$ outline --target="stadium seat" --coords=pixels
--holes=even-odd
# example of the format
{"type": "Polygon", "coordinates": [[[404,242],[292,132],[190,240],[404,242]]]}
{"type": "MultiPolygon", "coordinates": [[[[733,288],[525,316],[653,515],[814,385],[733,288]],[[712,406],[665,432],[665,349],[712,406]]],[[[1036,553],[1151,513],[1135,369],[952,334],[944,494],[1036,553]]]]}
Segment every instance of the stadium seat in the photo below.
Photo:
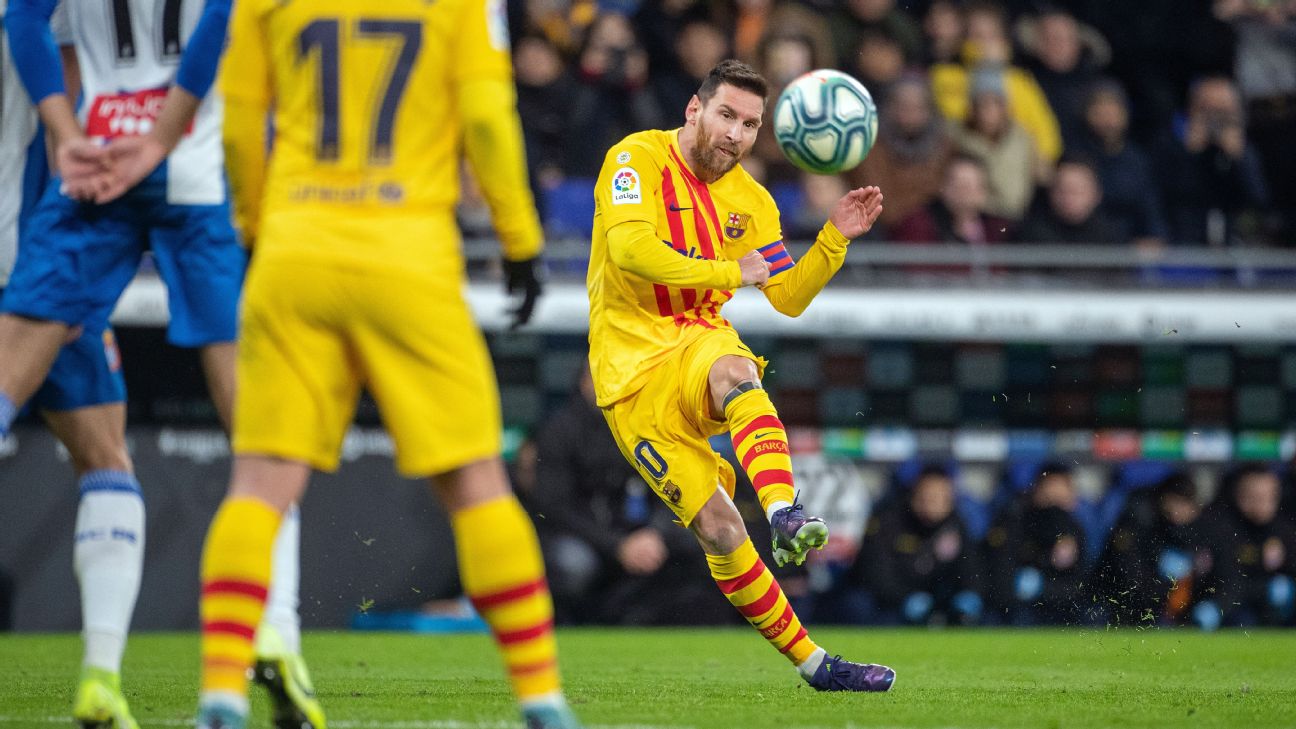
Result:
{"type": "Polygon", "coordinates": [[[593,191],[595,181],[588,178],[571,178],[563,181],[556,186],[543,192],[544,226],[549,235],[555,237],[589,237],[592,233],[592,223],[595,210],[593,191]]]}

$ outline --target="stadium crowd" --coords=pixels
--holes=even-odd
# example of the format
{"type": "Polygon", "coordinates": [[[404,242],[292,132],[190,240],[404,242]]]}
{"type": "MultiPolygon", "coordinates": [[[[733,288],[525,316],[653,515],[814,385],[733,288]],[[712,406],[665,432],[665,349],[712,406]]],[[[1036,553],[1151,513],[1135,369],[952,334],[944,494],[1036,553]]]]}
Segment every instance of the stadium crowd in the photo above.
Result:
{"type": "Polygon", "coordinates": [[[1179,246],[1290,245],[1296,238],[1296,101],[1296,2],[1286,0],[1164,0],[1124,4],[1107,0],[716,0],[529,0],[511,5],[518,98],[536,195],[551,236],[588,233],[592,180],[608,147],[628,133],[647,128],[671,128],[702,76],[719,60],[732,55],[754,64],[777,89],[811,68],[836,68],[857,76],[872,92],[880,113],[878,141],[864,164],[842,177],[805,175],[786,163],[768,127],[744,166],[776,194],[788,238],[812,238],[831,203],[850,186],[879,185],[888,197],[884,216],[868,237],[906,242],[1131,244],[1142,247],[1179,246]]]}
{"type": "MultiPolygon", "coordinates": [[[[1268,464],[1240,463],[1216,477],[1189,473],[1167,464],[1117,466],[1112,482],[1094,502],[1080,494],[1069,466],[1047,463],[1006,468],[1001,485],[986,499],[961,489],[958,465],[911,462],[898,465],[859,527],[863,539],[838,538],[831,551],[813,555],[807,570],[787,567],[778,576],[808,621],[843,624],[1196,626],[1209,631],[1222,626],[1296,626],[1296,472],[1284,475],[1268,464]]],[[[520,453],[513,478],[539,528],[560,622],[633,625],[724,623],[734,618],[697,563],[697,546],[622,457],[606,430],[586,374],[568,404],[542,425],[520,453]]],[[[751,488],[738,485],[739,506],[750,500],[751,488]]],[[[811,490],[827,487],[811,478],[802,487],[811,490]]]]}

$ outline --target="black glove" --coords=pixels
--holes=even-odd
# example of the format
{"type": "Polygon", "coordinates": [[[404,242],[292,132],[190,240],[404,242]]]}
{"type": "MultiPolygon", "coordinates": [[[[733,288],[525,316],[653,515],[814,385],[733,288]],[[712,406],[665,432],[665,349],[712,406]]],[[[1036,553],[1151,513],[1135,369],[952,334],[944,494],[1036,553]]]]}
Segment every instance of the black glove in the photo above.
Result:
{"type": "Polygon", "coordinates": [[[506,293],[511,296],[521,294],[519,305],[508,312],[514,319],[509,329],[517,329],[529,321],[542,290],[542,286],[539,278],[540,258],[533,258],[517,261],[503,260],[505,276],[506,293]]]}

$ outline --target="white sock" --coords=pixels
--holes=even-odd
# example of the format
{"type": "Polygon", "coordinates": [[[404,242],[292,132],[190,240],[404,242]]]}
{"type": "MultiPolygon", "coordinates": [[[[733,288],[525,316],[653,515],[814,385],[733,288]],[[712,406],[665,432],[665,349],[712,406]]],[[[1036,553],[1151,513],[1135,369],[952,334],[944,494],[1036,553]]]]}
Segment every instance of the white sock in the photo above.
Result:
{"type": "Polygon", "coordinates": [[[298,507],[295,503],[284,514],[273,548],[272,575],[263,623],[275,630],[282,641],[283,648],[290,654],[299,654],[301,650],[299,606],[300,550],[300,515],[298,507]]]}
{"type": "Polygon", "coordinates": [[[101,470],[84,473],[80,479],[80,501],[75,528],[74,567],[80,585],[85,649],[83,665],[118,673],[132,616],[139,590],[144,553],[145,512],[139,485],[133,475],[120,471],[101,470]]]}
{"type": "Polygon", "coordinates": [[[822,648],[818,648],[803,662],[797,666],[797,670],[804,680],[810,681],[827,656],[826,651],[822,648]]]}
{"type": "Polygon", "coordinates": [[[773,501],[766,510],[767,521],[771,521],[774,515],[779,509],[791,507],[791,503],[784,501],[773,501]]]}
{"type": "Polygon", "coordinates": [[[205,707],[219,707],[234,711],[243,717],[249,713],[249,701],[246,696],[227,691],[201,691],[199,704],[200,708],[205,707]]]}
{"type": "Polygon", "coordinates": [[[566,706],[565,696],[561,690],[557,690],[549,693],[530,697],[520,701],[520,706],[524,711],[529,708],[554,707],[566,706]]]}

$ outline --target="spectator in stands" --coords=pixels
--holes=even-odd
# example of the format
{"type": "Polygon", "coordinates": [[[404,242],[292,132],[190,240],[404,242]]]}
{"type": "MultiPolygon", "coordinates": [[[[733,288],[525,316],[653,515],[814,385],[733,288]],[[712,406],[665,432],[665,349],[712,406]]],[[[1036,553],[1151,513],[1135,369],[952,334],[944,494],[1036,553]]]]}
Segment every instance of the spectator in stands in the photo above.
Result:
{"type": "MultiPolygon", "coordinates": [[[[800,180],[803,204],[797,209],[783,217],[784,235],[790,239],[813,240],[821,229],[826,215],[830,214],[835,203],[850,190],[843,176],[802,173],[800,180]]],[[[881,232],[870,231],[860,238],[866,240],[881,240],[881,232]]]]}
{"type": "Polygon", "coordinates": [[[921,60],[924,67],[936,64],[958,64],[964,39],[964,25],[962,12],[958,4],[952,0],[932,0],[922,21],[924,41],[923,55],[921,60]]]}
{"type": "Polygon", "coordinates": [[[544,543],[549,578],[560,620],[656,624],[730,617],[727,602],[714,596],[714,584],[696,564],[696,543],[687,531],[672,526],[670,512],[622,457],[597,406],[588,370],[583,368],[577,390],[566,406],[536,431],[536,483],[531,500],[544,543]],[[718,613],[705,608],[719,601],[718,613]]]}
{"type": "Polygon", "coordinates": [[[924,207],[935,198],[940,188],[945,167],[954,151],[954,146],[943,119],[936,110],[925,78],[915,74],[897,81],[886,101],[879,106],[879,129],[875,145],[863,162],[847,175],[851,188],[874,185],[886,190],[886,203],[879,219],[882,228],[889,232],[903,219],[924,207]]]}
{"type": "Polygon", "coordinates": [[[1267,201],[1267,192],[1258,155],[1247,139],[1243,111],[1236,86],[1228,77],[1214,76],[1198,80],[1191,88],[1186,116],[1170,136],[1160,146],[1155,162],[1170,229],[1170,243],[1177,245],[1230,246],[1240,238],[1238,228],[1242,216],[1263,207],[1267,201]]]}
{"type": "Polygon", "coordinates": [[[991,214],[1014,221],[1022,219],[1034,195],[1036,183],[1045,179],[1040,159],[1029,135],[1009,114],[1003,74],[998,66],[980,66],[974,72],[969,89],[970,99],[966,119],[963,124],[952,127],[952,135],[960,152],[981,160],[986,167],[989,194],[985,208],[991,214]]]}
{"type": "MultiPolygon", "coordinates": [[[[757,68],[767,80],[771,90],[778,90],[794,79],[818,67],[814,43],[807,36],[778,32],[767,37],[761,44],[757,68]]],[[[783,156],[773,133],[758,134],[750,157],[759,159],[765,166],[766,180],[770,182],[781,182],[799,180],[801,172],[783,156]]],[[[767,124],[772,113],[772,108],[767,114],[767,124]]]]}
{"type": "Polygon", "coordinates": [[[1210,597],[1213,557],[1201,520],[1202,508],[1197,500],[1195,484],[1183,473],[1173,473],[1149,492],[1133,494],[1110,536],[1093,578],[1111,622],[1118,625],[1146,627],[1187,623],[1199,601],[1210,597]]]}
{"type": "Polygon", "coordinates": [[[1139,144],[1128,137],[1129,117],[1128,99],[1118,82],[1109,79],[1096,82],[1089,94],[1085,110],[1086,135],[1077,146],[1077,151],[1094,161],[1103,193],[1104,207],[1116,229],[1115,235],[1118,240],[1131,241],[1142,247],[1164,245],[1167,231],[1160,200],[1159,185],[1153,174],[1151,158],[1139,144]]]}
{"type": "MultiPolygon", "coordinates": [[[[674,61],[667,70],[653,72],[651,80],[658,106],[663,110],[677,110],[685,108],[711,69],[729,55],[728,40],[719,27],[707,21],[699,20],[688,23],[683,28],[676,39],[674,61]]],[[[669,112],[663,122],[664,127],[670,128],[683,123],[683,119],[669,118],[669,112]]]]}
{"type": "Polygon", "coordinates": [[[1070,150],[1082,139],[1084,131],[1084,108],[1090,88],[1110,58],[1110,48],[1096,30],[1080,24],[1070,12],[1056,6],[1045,9],[1034,18],[1024,19],[1018,26],[1019,36],[1030,57],[1027,66],[1043,91],[1057,119],[1065,150],[1070,150]]]}
{"type": "Polygon", "coordinates": [[[1075,516],[1078,499],[1069,469],[1059,466],[1045,466],[1025,496],[1016,500],[998,517],[987,534],[986,544],[993,582],[992,597],[1000,614],[1014,624],[1025,625],[1076,622],[1084,617],[1084,610],[1091,602],[1088,596],[1082,595],[1082,583],[1088,574],[1082,561],[1085,539],[1084,532],[1075,516]]]}
{"type": "Polygon", "coordinates": [[[1244,464],[1233,471],[1205,519],[1208,538],[1215,549],[1214,605],[1200,604],[1194,614],[1199,624],[1209,628],[1219,624],[1220,618],[1226,625],[1284,625],[1291,622],[1296,608],[1296,534],[1286,520],[1279,517],[1280,481],[1273,471],[1261,465],[1244,464]]]}
{"type": "Polygon", "coordinates": [[[851,73],[868,89],[876,104],[880,105],[885,103],[892,87],[901,77],[905,69],[905,60],[902,47],[895,39],[879,30],[874,29],[866,31],[859,36],[856,54],[852,55],[853,63],[846,67],[847,72],[851,73]]]}
{"type": "Polygon", "coordinates": [[[891,233],[891,238],[897,241],[915,243],[966,243],[974,245],[1001,242],[1008,239],[1008,221],[986,214],[988,192],[985,167],[978,159],[961,155],[954,155],[946,167],[939,197],[900,222],[891,233]]]}
{"type": "Polygon", "coordinates": [[[548,39],[565,57],[571,58],[577,54],[587,31],[599,13],[598,3],[593,0],[526,0],[525,4],[526,26],[548,39]]]}
{"type": "Polygon", "coordinates": [[[1041,89],[1029,71],[1011,64],[1012,48],[1007,29],[1007,19],[1002,7],[992,2],[972,2],[967,5],[964,14],[967,32],[967,40],[958,62],[937,63],[932,66],[930,72],[934,94],[939,108],[948,119],[959,123],[968,117],[974,71],[981,67],[1000,67],[1003,77],[1002,84],[1009,114],[1027,133],[1033,141],[1039,158],[1051,166],[1061,156],[1062,144],[1056,117],[1041,89]]]}
{"type": "Polygon", "coordinates": [[[1046,195],[1047,203],[1031,212],[1017,233],[1017,240],[1027,243],[1100,244],[1128,242],[1118,239],[1116,231],[1100,205],[1103,193],[1092,163],[1078,157],[1064,157],[1058,166],[1046,195]]]}
{"type": "MultiPolygon", "coordinates": [[[[633,15],[633,23],[642,46],[648,54],[651,73],[655,76],[660,73],[675,74],[680,72],[679,41],[686,27],[698,21],[714,21],[707,4],[701,0],[655,0],[651,2],[641,2],[633,15]]],[[[730,34],[725,30],[721,30],[726,48],[730,45],[730,34]]]]}
{"type": "Polygon", "coordinates": [[[514,52],[514,63],[517,91],[517,106],[522,123],[527,158],[537,201],[545,200],[539,190],[552,188],[564,179],[568,158],[568,116],[571,100],[576,95],[576,84],[552,43],[542,36],[527,36],[518,40],[514,52]]]}
{"type": "Polygon", "coordinates": [[[633,131],[661,126],[663,118],[648,87],[648,56],[637,41],[634,30],[625,16],[613,13],[601,14],[591,25],[578,60],[577,73],[579,81],[575,98],[570,100],[569,137],[580,142],[571,149],[571,174],[595,177],[603,161],[602,152],[633,131]]]}
{"type": "Polygon", "coordinates": [[[1236,76],[1241,94],[1246,101],[1249,137],[1258,151],[1264,169],[1273,207],[1280,217],[1270,234],[1283,245],[1296,245],[1296,153],[1296,49],[1296,4],[1261,0],[1225,0],[1217,11],[1222,20],[1229,22],[1237,33],[1236,76]]]}
{"type": "Polygon", "coordinates": [[[901,51],[905,63],[916,63],[922,58],[923,50],[922,30],[916,20],[898,6],[895,0],[846,0],[835,13],[830,16],[830,25],[837,57],[841,68],[848,69],[859,67],[860,37],[870,32],[876,32],[893,40],[901,51]]]}
{"type": "Polygon", "coordinates": [[[954,484],[947,470],[939,467],[927,467],[918,476],[902,499],[870,519],[863,545],[856,560],[845,577],[846,584],[866,586],[876,601],[883,622],[919,624],[938,623],[977,624],[981,619],[983,604],[983,572],[976,544],[955,509],[954,484]]]}
{"type": "MultiPolygon", "coordinates": [[[[806,40],[811,48],[814,61],[813,68],[834,67],[838,61],[831,32],[823,14],[812,10],[797,2],[776,2],[772,0],[739,0],[733,3],[719,3],[733,7],[732,24],[736,57],[755,66],[759,65],[766,42],[772,35],[797,36],[806,40]]],[[[781,86],[767,76],[775,93],[781,90],[781,86]]]]}

